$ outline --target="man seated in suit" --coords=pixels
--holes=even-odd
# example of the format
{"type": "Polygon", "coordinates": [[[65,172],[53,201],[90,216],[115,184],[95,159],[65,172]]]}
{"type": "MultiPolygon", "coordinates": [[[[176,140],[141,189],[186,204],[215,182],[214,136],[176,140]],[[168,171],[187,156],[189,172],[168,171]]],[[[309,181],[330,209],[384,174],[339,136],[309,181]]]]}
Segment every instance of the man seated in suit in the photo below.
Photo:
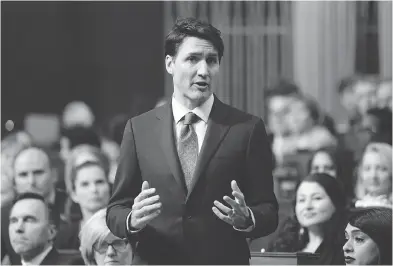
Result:
{"type": "Polygon", "coordinates": [[[219,72],[224,46],[220,31],[211,25],[193,18],[178,20],[165,40],[165,64],[167,72],[173,77],[174,92],[170,101],[162,106],[129,120],[126,126],[122,142],[119,163],[107,214],[107,224],[112,233],[121,238],[127,238],[132,242],[137,242],[133,260],[133,264],[144,262],[152,264],[249,264],[250,252],[246,239],[250,237],[260,237],[268,235],[276,229],[278,221],[278,205],[273,190],[272,167],[272,154],[267,138],[264,122],[259,118],[222,103],[213,93],[216,78],[219,72]]]}
{"type": "Polygon", "coordinates": [[[57,251],[53,246],[53,241],[56,235],[56,225],[58,222],[58,215],[55,215],[50,209],[43,196],[33,193],[23,193],[17,197],[11,209],[9,220],[9,235],[12,247],[18,255],[20,255],[22,265],[57,265],[66,264],[66,261],[62,260],[57,251]]]}
{"type": "MultiPolygon", "coordinates": [[[[51,161],[47,153],[41,148],[31,146],[23,149],[16,155],[13,165],[13,181],[15,190],[17,195],[29,192],[37,193],[43,196],[48,203],[51,209],[55,209],[60,220],[60,214],[64,212],[64,207],[67,196],[65,192],[55,188],[56,182],[56,175],[53,175],[51,161]]],[[[12,205],[1,207],[1,260],[7,254],[12,264],[20,263],[20,257],[15,252],[11,246],[8,231],[10,208],[11,210],[12,205]]]]}

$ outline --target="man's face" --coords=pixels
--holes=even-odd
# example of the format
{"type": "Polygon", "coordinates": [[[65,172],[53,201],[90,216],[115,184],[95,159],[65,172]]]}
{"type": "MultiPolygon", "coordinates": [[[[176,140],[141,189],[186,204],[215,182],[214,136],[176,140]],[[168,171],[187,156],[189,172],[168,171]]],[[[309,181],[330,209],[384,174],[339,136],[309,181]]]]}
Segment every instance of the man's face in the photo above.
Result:
{"type": "Polygon", "coordinates": [[[186,105],[190,102],[197,106],[201,105],[205,101],[212,95],[212,88],[215,76],[219,73],[219,63],[218,52],[210,42],[206,40],[194,37],[187,37],[179,47],[177,55],[173,56],[166,55],[166,68],[169,74],[173,75],[174,91],[174,97],[183,104],[186,105]]]}
{"type": "Polygon", "coordinates": [[[354,91],[353,90],[348,88],[349,89],[344,90],[340,96],[340,100],[342,105],[347,111],[350,116],[353,116],[356,112],[356,105],[357,105],[354,91]]]}
{"type": "Polygon", "coordinates": [[[41,195],[46,198],[50,195],[51,191],[53,191],[55,182],[54,178],[52,175],[49,163],[49,159],[47,155],[41,150],[36,148],[32,148],[24,151],[19,154],[15,160],[14,165],[14,173],[15,189],[18,194],[29,192],[37,193],[41,195]]]}
{"type": "Polygon", "coordinates": [[[291,111],[290,106],[294,100],[294,96],[281,96],[277,95],[269,99],[268,104],[268,121],[270,130],[275,134],[280,135],[284,135],[289,132],[288,123],[288,117],[291,111]]]}
{"type": "Polygon", "coordinates": [[[15,203],[10,212],[9,235],[11,244],[16,253],[20,255],[27,260],[32,258],[39,254],[42,250],[46,248],[55,235],[55,231],[54,226],[49,223],[48,209],[42,201],[35,199],[24,199],[15,203]]]}
{"type": "Polygon", "coordinates": [[[378,89],[377,92],[377,94],[378,106],[382,108],[387,107],[391,109],[392,111],[392,82],[390,81],[391,82],[386,82],[381,84],[378,89]]]}

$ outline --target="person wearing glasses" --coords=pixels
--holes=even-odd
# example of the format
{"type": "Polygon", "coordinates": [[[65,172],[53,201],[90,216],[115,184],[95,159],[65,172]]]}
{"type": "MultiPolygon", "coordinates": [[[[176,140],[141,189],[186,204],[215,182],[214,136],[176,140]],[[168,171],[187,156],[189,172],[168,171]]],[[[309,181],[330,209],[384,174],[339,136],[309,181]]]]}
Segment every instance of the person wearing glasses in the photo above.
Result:
{"type": "Polygon", "coordinates": [[[133,255],[131,245],[128,241],[117,237],[112,234],[106,224],[106,209],[101,209],[94,214],[84,225],[79,233],[80,245],[80,249],[85,265],[131,265],[133,255]]]}

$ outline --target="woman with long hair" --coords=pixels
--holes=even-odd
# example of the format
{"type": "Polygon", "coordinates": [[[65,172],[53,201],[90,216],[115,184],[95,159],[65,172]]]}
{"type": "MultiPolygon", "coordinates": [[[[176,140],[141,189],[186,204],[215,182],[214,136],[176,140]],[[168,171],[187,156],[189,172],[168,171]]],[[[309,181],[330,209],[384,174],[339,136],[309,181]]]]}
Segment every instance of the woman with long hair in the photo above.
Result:
{"type": "Polygon", "coordinates": [[[314,264],[337,265],[344,265],[344,256],[341,248],[344,242],[345,212],[345,198],[342,188],[336,178],[324,173],[316,173],[306,176],[300,183],[297,189],[294,205],[294,215],[285,221],[277,237],[271,245],[269,251],[284,252],[300,252],[319,253],[319,259],[314,264]]]}

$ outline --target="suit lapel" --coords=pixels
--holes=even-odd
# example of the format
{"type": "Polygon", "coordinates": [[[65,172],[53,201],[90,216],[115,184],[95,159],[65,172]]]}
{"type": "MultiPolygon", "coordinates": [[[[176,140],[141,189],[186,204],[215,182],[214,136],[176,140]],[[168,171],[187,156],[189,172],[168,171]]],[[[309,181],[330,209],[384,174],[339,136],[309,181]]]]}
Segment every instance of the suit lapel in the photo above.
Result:
{"type": "Polygon", "coordinates": [[[57,259],[59,255],[59,254],[55,248],[53,247],[51,250],[44,259],[41,263],[41,265],[53,265],[55,264],[57,259]]]}
{"type": "Polygon", "coordinates": [[[229,124],[225,123],[226,116],[229,115],[228,108],[215,97],[215,99],[209,118],[206,132],[202,147],[200,152],[198,158],[194,174],[187,197],[187,201],[188,200],[195,186],[201,175],[206,168],[212,157],[216,151],[219,145],[229,129],[229,124]]]}
{"type": "Polygon", "coordinates": [[[156,117],[160,120],[160,124],[158,128],[157,133],[158,138],[161,138],[161,146],[167,162],[174,177],[176,181],[180,186],[184,192],[184,196],[186,196],[186,185],[184,180],[180,163],[175,143],[174,136],[174,132],[172,108],[170,102],[161,108],[157,109],[156,117]]]}

